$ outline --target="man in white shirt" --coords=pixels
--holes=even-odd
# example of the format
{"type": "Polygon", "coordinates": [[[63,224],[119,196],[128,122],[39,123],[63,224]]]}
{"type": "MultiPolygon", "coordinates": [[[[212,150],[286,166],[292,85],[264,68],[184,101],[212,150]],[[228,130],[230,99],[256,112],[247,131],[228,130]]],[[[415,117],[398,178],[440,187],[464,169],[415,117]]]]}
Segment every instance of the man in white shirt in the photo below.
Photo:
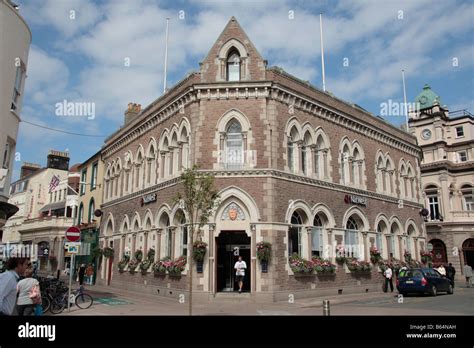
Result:
{"type": "Polygon", "coordinates": [[[236,270],[236,281],[238,282],[239,286],[239,293],[241,293],[242,292],[243,282],[245,275],[245,270],[247,267],[245,261],[242,260],[242,256],[239,256],[239,260],[235,263],[234,269],[236,270]]]}
{"type": "Polygon", "coordinates": [[[29,263],[28,259],[24,258],[18,258],[14,257],[7,260],[7,271],[1,274],[0,275],[0,315],[7,315],[9,316],[14,314],[15,307],[17,296],[17,285],[20,275],[23,275],[29,263]]]}
{"type": "Polygon", "coordinates": [[[391,292],[393,292],[393,285],[392,278],[393,274],[391,269],[388,265],[386,269],[384,272],[385,281],[384,292],[387,292],[388,290],[388,284],[390,284],[391,292]]]}
{"type": "Polygon", "coordinates": [[[471,286],[472,273],[472,269],[471,266],[466,263],[464,266],[464,270],[463,268],[465,279],[466,277],[466,283],[468,288],[472,287],[471,286]]]}
{"type": "Polygon", "coordinates": [[[446,272],[445,268],[443,264],[441,264],[437,269],[437,270],[442,276],[446,276],[446,272]]]}

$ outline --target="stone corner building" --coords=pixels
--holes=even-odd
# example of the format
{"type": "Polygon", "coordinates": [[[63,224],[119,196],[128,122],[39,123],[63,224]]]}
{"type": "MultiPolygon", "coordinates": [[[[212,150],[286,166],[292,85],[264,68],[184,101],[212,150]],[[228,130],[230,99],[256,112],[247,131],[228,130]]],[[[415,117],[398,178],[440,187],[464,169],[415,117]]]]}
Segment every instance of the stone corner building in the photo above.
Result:
{"type": "Polygon", "coordinates": [[[474,121],[473,115],[465,110],[451,111],[441,104],[441,98],[426,84],[414,101],[419,105],[419,110],[411,111],[411,118],[409,122],[412,133],[416,136],[423,153],[423,159],[421,163],[422,194],[425,205],[429,213],[426,220],[427,241],[433,245],[434,265],[452,263],[457,270],[456,274],[459,279],[463,278],[463,265],[468,264],[474,268],[474,121]]]}
{"type": "Polygon", "coordinates": [[[356,245],[353,256],[369,261],[369,247],[376,246],[382,250],[384,258],[402,259],[406,249],[417,259],[425,243],[425,233],[419,212],[421,208],[419,160],[421,154],[415,138],[366,112],[317,89],[277,68],[270,68],[233,16],[200,66],[200,71],[188,76],[143,110],[140,105],[130,103],[125,115],[125,125],[107,139],[102,151],[105,166],[103,216],[101,226],[101,244],[114,247],[115,256],[109,266],[102,270],[101,281],[107,284],[171,296],[187,292],[189,263],[180,278],[156,277],[150,269],[147,274],[118,271],[117,264],[125,252],[156,250],[155,261],[167,256],[175,259],[190,252],[187,240],[186,220],[178,219],[178,207],[172,203],[180,187],[179,176],[184,169],[197,163],[202,170],[213,173],[220,195],[220,205],[204,230],[204,240],[208,245],[202,273],[194,273],[194,292],[203,298],[212,298],[216,293],[234,290],[234,252],[238,251],[249,267],[243,289],[251,292],[250,296],[263,300],[287,299],[289,292],[300,298],[323,292],[380,290],[381,274],[377,269],[365,276],[354,275],[339,265],[335,276],[296,278],[288,264],[289,255],[296,252],[308,260],[313,254],[328,257],[334,261],[335,244],[356,245]],[[273,249],[268,271],[264,273],[256,257],[256,242],[271,241],[273,249]],[[325,253],[328,244],[330,253],[325,253]]]}

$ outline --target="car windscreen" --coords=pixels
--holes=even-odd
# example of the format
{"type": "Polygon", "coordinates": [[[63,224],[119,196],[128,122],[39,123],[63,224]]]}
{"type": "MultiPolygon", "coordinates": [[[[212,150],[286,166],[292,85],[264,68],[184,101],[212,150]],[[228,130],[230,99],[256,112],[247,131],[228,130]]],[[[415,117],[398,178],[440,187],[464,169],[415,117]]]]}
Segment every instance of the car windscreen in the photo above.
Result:
{"type": "Polygon", "coordinates": [[[419,278],[423,277],[422,272],[419,270],[406,270],[404,276],[406,277],[410,277],[419,278]]]}

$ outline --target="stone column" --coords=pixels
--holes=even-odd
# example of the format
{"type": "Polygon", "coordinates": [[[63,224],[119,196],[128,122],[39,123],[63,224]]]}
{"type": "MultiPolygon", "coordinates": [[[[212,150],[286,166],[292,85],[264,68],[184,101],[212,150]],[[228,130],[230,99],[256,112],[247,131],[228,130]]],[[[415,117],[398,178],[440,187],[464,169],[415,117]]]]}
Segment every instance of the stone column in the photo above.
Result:
{"type": "Polygon", "coordinates": [[[398,235],[397,238],[398,236],[399,248],[399,259],[402,261],[404,261],[404,257],[403,244],[403,235],[398,235]]]}
{"type": "Polygon", "coordinates": [[[136,243],[137,233],[133,233],[132,236],[132,242],[131,253],[130,258],[133,258],[134,254],[136,250],[136,243]]]}
{"type": "Polygon", "coordinates": [[[307,243],[307,257],[303,256],[309,260],[311,259],[312,255],[312,226],[308,226],[306,227],[307,243]]]}
{"type": "Polygon", "coordinates": [[[369,261],[370,259],[369,252],[367,246],[367,236],[368,232],[367,231],[363,231],[362,233],[363,239],[363,252],[364,256],[363,260],[365,261],[369,261]]]}
{"type": "Polygon", "coordinates": [[[156,253],[157,261],[161,259],[163,257],[161,253],[161,237],[163,229],[162,228],[158,228],[156,232],[157,239],[156,244],[157,245],[156,249],[156,253]]]}
{"type": "Polygon", "coordinates": [[[143,255],[144,253],[143,259],[145,259],[148,251],[148,234],[149,232],[147,231],[145,232],[144,233],[144,246],[143,255]]]}
{"type": "Polygon", "coordinates": [[[247,150],[248,152],[247,136],[247,132],[242,132],[243,148],[243,156],[242,160],[243,164],[243,167],[246,168],[248,164],[248,157],[247,150]]]}
{"type": "Polygon", "coordinates": [[[318,167],[319,163],[318,162],[319,154],[318,150],[315,145],[311,145],[310,147],[311,153],[311,161],[312,165],[311,167],[312,175],[317,178],[319,179],[318,167]]]}
{"type": "Polygon", "coordinates": [[[418,246],[418,237],[415,236],[414,238],[413,236],[414,250],[415,255],[413,255],[413,259],[419,261],[420,259],[419,251],[418,246]]]}
{"type": "Polygon", "coordinates": [[[183,159],[183,144],[185,144],[181,141],[179,141],[178,144],[178,172],[181,172],[183,167],[182,165],[183,159]]]}
{"type": "Polygon", "coordinates": [[[251,233],[251,290],[254,294],[256,291],[256,274],[257,270],[256,259],[256,227],[255,223],[250,225],[251,233]]]}
{"type": "Polygon", "coordinates": [[[175,249],[176,245],[176,227],[174,226],[170,226],[169,228],[169,232],[171,235],[171,248],[170,255],[172,259],[175,259],[176,257],[175,249]]]}
{"type": "Polygon", "coordinates": [[[324,180],[329,178],[328,167],[328,159],[327,161],[328,153],[328,149],[324,149],[323,151],[322,149],[323,155],[322,172],[324,180]]]}
{"type": "Polygon", "coordinates": [[[387,258],[390,262],[392,258],[393,256],[394,256],[393,253],[392,247],[391,238],[393,238],[392,234],[387,234],[385,237],[387,248],[387,258]],[[391,256],[390,254],[392,254],[392,257],[391,256]]]}
{"type": "Polygon", "coordinates": [[[323,258],[328,258],[333,264],[335,261],[335,249],[332,244],[332,239],[333,241],[332,235],[333,233],[332,228],[328,228],[326,229],[327,235],[327,241],[326,248],[323,248],[323,258]]]}
{"type": "Polygon", "coordinates": [[[226,134],[225,132],[221,132],[220,135],[220,144],[218,154],[218,158],[219,168],[221,169],[225,168],[226,163],[227,161],[225,153],[225,144],[226,134]]]}
{"type": "Polygon", "coordinates": [[[167,151],[160,151],[161,158],[161,162],[160,175],[161,179],[164,179],[165,175],[165,171],[166,155],[167,151]]]}
{"type": "MultiPolygon", "coordinates": [[[[208,268],[209,280],[208,279],[209,292],[214,293],[216,292],[215,281],[214,277],[215,271],[215,239],[214,235],[215,229],[215,224],[209,224],[209,229],[208,252],[209,264],[208,268]]],[[[188,252],[192,254],[192,247],[191,245],[188,252]]],[[[206,269],[205,265],[203,269],[206,269]]]]}

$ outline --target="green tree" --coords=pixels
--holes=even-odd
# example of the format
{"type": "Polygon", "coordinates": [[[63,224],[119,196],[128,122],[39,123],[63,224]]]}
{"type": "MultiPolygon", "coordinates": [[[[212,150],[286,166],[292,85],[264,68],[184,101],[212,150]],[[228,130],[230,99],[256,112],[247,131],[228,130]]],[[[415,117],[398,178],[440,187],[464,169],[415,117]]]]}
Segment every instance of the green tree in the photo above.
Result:
{"type": "Polygon", "coordinates": [[[193,263],[192,250],[194,242],[194,238],[195,234],[200,241],[202,238],[202,227],[208,223],[209,218],[218,204],[218,192],[214,186],[214,177],[200,172],[198,166],[194,165],[191,169],[187,169],[181,174],[182,188],[178,193],[176,200],[185,213],[188,226],[188,244],[191,248],[188,248],[189,280],[189,315],[192,315],[193,263]]]}

